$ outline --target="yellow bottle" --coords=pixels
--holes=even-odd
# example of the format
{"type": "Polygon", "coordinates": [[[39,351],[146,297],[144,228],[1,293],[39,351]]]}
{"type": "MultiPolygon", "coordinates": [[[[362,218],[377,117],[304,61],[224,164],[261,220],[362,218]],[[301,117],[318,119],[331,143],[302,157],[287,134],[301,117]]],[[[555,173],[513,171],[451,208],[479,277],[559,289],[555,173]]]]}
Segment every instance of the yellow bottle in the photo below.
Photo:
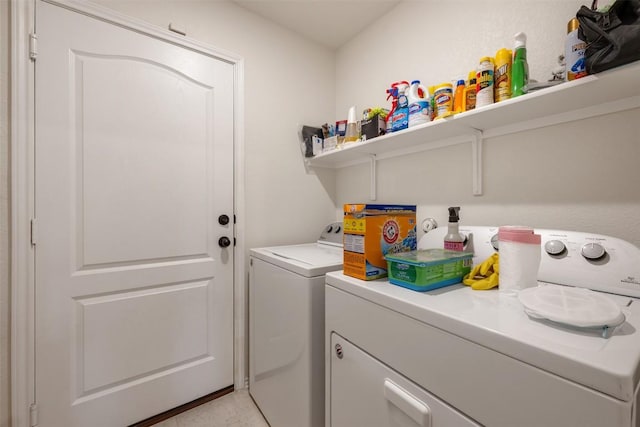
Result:
{"type": "Polygon", "coordinates": [[[468,77],[468,81],[464,91],[464,111],[469,111],[475,109],[476,99],[476,71],[470,71],[468,77]]]}
{"type": "Polygon", "coordinates": [[[496,53],[495,60],[494,85],[494,101],[497,102],[503,101],[511,98],[511,79],[512,57],[512,52],[506,48],[502,48],[496,53]]]}
{"type": "Polygon", "coordinates": [[[465,89],[465,81],[461,79],[457,81],[454,93],[453,111],[456,113],[464,112],[464,101],[465,97],[464,93],[465,89]]]}

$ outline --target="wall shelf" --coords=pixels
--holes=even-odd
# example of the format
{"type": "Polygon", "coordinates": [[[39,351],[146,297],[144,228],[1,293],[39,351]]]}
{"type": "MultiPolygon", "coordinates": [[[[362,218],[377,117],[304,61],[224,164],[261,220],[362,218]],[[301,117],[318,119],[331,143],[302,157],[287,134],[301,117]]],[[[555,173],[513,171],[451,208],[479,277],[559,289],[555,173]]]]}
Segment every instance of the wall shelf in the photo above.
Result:
{"type": "Polygon", "coordinates": [[[519,132],[632,109],[640,107],[640,60],[630,64],[570,82],[566,82],[519,97],[443,119],[438,120],[366,141],[348,144],[341,148],[306,160],[308,166],[315,168],[341,168],[367,162],[372,162],[372,200],[375,200],[375,161],[388,158],[469,142],[473,144],[473,159],[474,175],[473,194],[482,195],[482,141],[487,138],[519,132]]]}

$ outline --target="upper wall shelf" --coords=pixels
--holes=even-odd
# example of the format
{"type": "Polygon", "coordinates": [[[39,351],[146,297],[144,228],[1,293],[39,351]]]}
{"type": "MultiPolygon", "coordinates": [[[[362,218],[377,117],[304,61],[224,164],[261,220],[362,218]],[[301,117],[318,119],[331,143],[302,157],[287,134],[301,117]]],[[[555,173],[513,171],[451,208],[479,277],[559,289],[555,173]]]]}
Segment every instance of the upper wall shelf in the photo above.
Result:
{"type": "MultiPolygon", "coordinates": [[[[431,122],[408,129],[372,139],[368,141],[348,144],[341,149],[325,153],[306,160],[311,167],[338,168],[369,161],[372,157],[378,159],[397,156],[465,142],[478,142],[485,138],[508,134],[640,107],[640,60],[633,63],[574,81],[564,83],[492,105],[431,122]]],[[[481,149],[475,145],[478,155],[478,163],[481,158],[481,149]]]]}

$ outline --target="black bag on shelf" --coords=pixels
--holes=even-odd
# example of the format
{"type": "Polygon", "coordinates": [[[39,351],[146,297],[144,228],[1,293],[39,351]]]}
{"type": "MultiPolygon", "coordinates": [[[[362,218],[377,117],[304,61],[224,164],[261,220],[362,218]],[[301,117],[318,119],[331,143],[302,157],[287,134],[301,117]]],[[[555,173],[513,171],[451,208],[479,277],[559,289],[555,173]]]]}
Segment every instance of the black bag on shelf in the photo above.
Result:
{"type": "Polygon", "coordinates": [[[591,9],[585,6],[581,7],[575,16],[579,22],[579,38],[586,43],[585,57],[587,73],[592,74],[622,65],[640,59],[640,0],[616,0],[607,11],[600,12],[596,10],[598,0],[594,0],[591,9]]]}

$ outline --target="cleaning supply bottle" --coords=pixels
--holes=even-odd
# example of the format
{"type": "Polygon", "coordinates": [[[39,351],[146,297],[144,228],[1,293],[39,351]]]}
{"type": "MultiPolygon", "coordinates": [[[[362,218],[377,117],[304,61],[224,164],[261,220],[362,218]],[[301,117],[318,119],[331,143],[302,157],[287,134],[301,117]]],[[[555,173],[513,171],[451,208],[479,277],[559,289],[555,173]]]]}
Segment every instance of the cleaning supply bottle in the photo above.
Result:
{"type": "Polygon", "coordinates": [[[565,42],[565,46],[566,80],[569,81],[577,79],[586,76],[585,59],[585,55],[586,43],[578,38],[578,33],[579,21],[574,17],[569,22],[567,28],[567,37],[565,42]]]}
{"type": "Polygon", "coordinates": [[[470,71],[468,77],[468,82],[464,92],[464,111],[469,111],[475,109],[476,99],[476,71],[470,71]]]}
{"type": "Polygon", "coordinates": [[[456,251],[464,251],[464,243],[465,239],[459,232],[459,213],[460,207],[448,207],[449,214],[448,231],[444,238],[444,249],[456,251]]]}
{"type": "Polygon", "coordinates": [[[526,49],[526,35],[522,32],[518,32],[515,36],[514,54],[512,68],[511,93],[511,97],[516,97],[525,94],[528,83],[528,67],[526,49]]]}
{"type": "Polygon", "coordinates": [[[495,57],[494,89],[494,101],[497,103],[511,98],[511,88],[512,66],[512,52],[505,48],[498,50],[495,57]]]}
{"type": "Polygon", "coordinates": [[[386,119],[386,129],[387,133],[392,132],[392,124],[393,116],[397,107],[397,99],[398,95],[397,84],[399,83],[393,83],[390,89],[387,89],[386,92],[388,94],[387,99],[388,101],[391,97],[392,104],[391,108],[388,113],[386,119]]]}
{"type": "Polygon", "coordinates": [[[453,86],[451,82],[446,82],[439,85],[435,88],[434,96],[435,102],[436,113],[435,115],[436,119],[447,117],[451,115],[453,111],[453,86]]]}
{"type": "Polygon", "coordinates": [[[356,107],[352,106],[349,110],[346,131],[344,139],[344,143],[353,142],[358,141],[359,137],[359,133],[357,128],[356,111],[356,107]]]}
{"type": "Polygon", "coordinates": [[[435,101],[435,86],[429,86],[428,88],[430,107],[430,114],[431,112],[430,120],[432,121],[436,118],[437,112],[435,101]]]}
{"type": "Polygon", "coordinates": [[[476,76],[476,108],[482,107],[488,105],[493,104],[494,100],[494,91],[493,87],[494,83],[494,60],[490,57],[481,57],[476,76]]]}
{"type": "Polygon", "coordinates": [[[408,106],[408,100],[406,94],[407,89],[410,87],[407,81],[402,81],[395,83],[398,92],[397,99],[397,105],[394,113],[392,119],[392,127],[391,131],[394,132],[408,128],[408,115],[409,111],[408,106]]]}
{"type": "Polygon", "coordinates": [[[454,98],[453,109],[454,113],[465,112],[464,108],[465,102],[464,103],[465,93],[465,81],[461,79],[457,81],[454,93],[454,98]]]}
{"type": "Polygon", "coordinates": [[[428,89],[421,85],[419,80],[413,80],[407,94],[409,118],[408,119],[408,127],[412,127],[420,124],[430,122],[430,104],[428,96],[428,89]]]}

